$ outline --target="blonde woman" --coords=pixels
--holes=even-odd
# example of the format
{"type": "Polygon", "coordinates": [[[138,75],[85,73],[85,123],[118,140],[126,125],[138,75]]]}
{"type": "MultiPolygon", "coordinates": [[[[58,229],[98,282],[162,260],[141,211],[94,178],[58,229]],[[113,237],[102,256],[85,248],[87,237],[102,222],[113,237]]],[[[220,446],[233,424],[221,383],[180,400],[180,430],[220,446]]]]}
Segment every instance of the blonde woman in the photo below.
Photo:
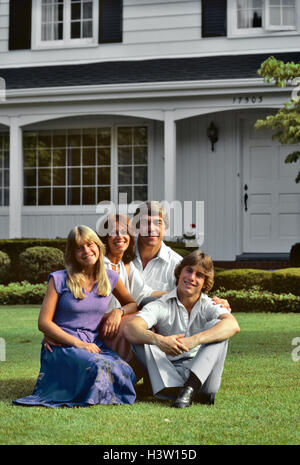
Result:
{"type": "Polygon", "coordinates": [[[133,370],[120,356],[104,345],[99,338],[99,326],[102,318],[106,311],[112,293],[122,305],[123,311],[127,314],[136,312],[137,308],[136,304],[116,272],[112,270],[106,270],[104,264],[105,247],[94,231],[86,226],[77,226],[71,230],[68,237],[65,256],[66,269],[49,274],[48,288],[39,315],[38,326],[48,340],[57,342],[47,351],[43,345],[41,355],[41,370],[33,394],[13,402],[17,405],[32,405],[53,407],[66,406],[87,406],[97,404],[132,404],[136,397],[134,387],[136,380],[133,370]]]}

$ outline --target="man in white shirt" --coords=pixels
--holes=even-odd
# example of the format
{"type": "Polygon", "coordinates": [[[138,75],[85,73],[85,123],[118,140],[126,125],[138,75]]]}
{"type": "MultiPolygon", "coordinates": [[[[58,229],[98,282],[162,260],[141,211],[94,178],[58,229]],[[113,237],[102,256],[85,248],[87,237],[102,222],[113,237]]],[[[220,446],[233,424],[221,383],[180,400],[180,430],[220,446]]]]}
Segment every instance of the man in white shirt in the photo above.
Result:
{"type": "Polygon", "coordinates": [[[163,242],[164,235],[169,226],[169,222],[167,213],[159,202],[153,201],[149,201],[139,206],[134,215],[133,220],[138,228],[139,232],[134,260],[134,264],[143,275],[146,283],[155,291],[162,291],[162,294],[171,291],[175,286],[174,270],[177,264],[181,261],[182,257],[163,242]]]}
{"type": "Polygon", "coordinates": [[[215,394],[219,389],[227,351],[228,339],[240,331],[236,318],[226,309],[216,304],[202,292],[208,292],[213,284],[213,266],[211,258],[200,251],[195,251],[184,258],[176,268],[175,273],[177,287],[168,294],[163,296],[158,300],[148,304],[125,326],[125,336],[133,345],[133,349],[137,358],[144,370],[148,372],[150,378],[153,394],[157,395],[166,388],[182,387],[173,405],[176,409],[188,407],[197,395],[209,403],[214,403],[215,394]],[[155,326],[155,332],[150,331],[151,326],[155,326]]]}

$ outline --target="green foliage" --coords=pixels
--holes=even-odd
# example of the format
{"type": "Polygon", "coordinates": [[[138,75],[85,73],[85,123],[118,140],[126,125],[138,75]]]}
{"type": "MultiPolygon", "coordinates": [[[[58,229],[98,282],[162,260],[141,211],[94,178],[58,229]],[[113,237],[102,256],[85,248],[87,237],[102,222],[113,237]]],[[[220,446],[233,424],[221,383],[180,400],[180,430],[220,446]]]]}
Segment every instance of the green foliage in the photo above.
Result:
{"type": "Polygon", "coordinates": [[[253,286],[259,286],[263,289],[268,289],[268,283],[272,278],[271,273],[268,271],[256,269],[233,269],[231,270],[226,270],[219,272],[215,272],[214,287],[217,289],[221,287],[227,290],[230,289],[240,290],[241,289],[248,289],[253,286]]]}
{"type": "Polygon", "coordinates": [[[0,250],[7,253],[11,261],[11,268],[13,271],[13,281],[21,281],[24,279],[21,274],[21,270],[19,270],[19,258],[20,254],[28,248],[37,246],[50,247],[54,247],[61,250],[63,252],[65,251],[66,243],[66,239],[40,239],[16,239],[0,240],[0,250]]]}
{"type": "Polygon", "coordinates": [[[288,293],[292,293],[295,295],[300,296],[300,268],[288,268],[286,269],[277,270],[271,273],[272,277],[270,284],[269,290],[278,293],[283,292],[288,293]]]}
{"type": "Polygon", "coordinates": [[[300,297],[292,294],[276,294],[271,292],[261,291],[258,287],[257,289],[253,288],[249,290],[227,290],[220,288],[212,293],[218,297],[223,298],[229,301],[232,312],[249,312],[254,313],[263,312],[300,313],[300,297]]]}
{"type": "Polygon", "coordinates": [[[165,244],[170,247],[177,253],[183,257],[184,257],[187,255],[188,255],[195,250],[197,250],[197,248],[190,247],[186,247],[184,242],[179,242],[165,241],[165,244]]]}
{"type": "Polygon", "coordinates": [[[42,282],[46,280],[50,272],[65,268],[64,259],[64,255],[62,251],[53,247],[30,247],[20,254],[19,259],[20,268],[23,278],[27,280],[32,283],[37,283],[42,282]]]}
{"type": "Polygon", "coordinates": [[[9,282],[11,267],[11,261],[7,253],[4,252],[0,250],[0,283],[5,283],[9,282]]]}
{"type": "MultiPolygon", "coordinates": [[[[0,321],[1,335],[6,341],[7,361],[1,363],[0,398],[0,444],[17,446],[32,445],[57,445],[96,446],[99,462],[104,463],[103,456],[111,444],[113,450],[122,449],[121,445],[142,446],[143,453],[148,450],[153,454],[153,445],[170,445],[175,452],[179,445],[192,449],[197,445],[197,459],[188,461],[199,463],[198,449],[206,445],[300,445],[299,430],[299,362],[292,362],[291,351],[296,348],[290,342],[299,335],[300,314],[246,314],[240,313],[236,315],[242,332],[230,339],[220,390],[217,394],[215,406],[202,405],[195,401],[185,412],[170,407],[172,402],[148,397],[138,397],[134,405],[98,405],[87,408],[67,408],[55,409],[40,407],[25,408],[12,405],[12,400],[31,394],[39,373],[41,341],[43,336],[37,329],[38,307],[0,307],[0,321]]],[[[157,460],[166,463],[172,460],[157,460]]],[[[73,449],[77,455],[78,449],[73,449]]]]}
{"type": "MultiPolygon", "coordinates": [[[[292,97],[282,108],[278,110],[276,114],[267,116],[264,120],[260,119],[256,122],[255,127],[257,129],[266,128],[271,129],[276,131],[273,138],[284,144],[296,144],[300,142],[300,101],[299,97],[294,98],[292,97]]],[[[292,83],[293,79],[300,77],[300,64],[292,62],[285,63],[271,56],[262,63],[261,67],[258,71],[258,74],[263,77],[266,82],[271,83],[278,87],[286,87],[287,85],[292,83]]],[[[300,151],[295,151],[287,156],[284,163],[296,163],[300,158],[300,151]]],[[[298,184],[300,181],[300,171],[299,171],[295,180],[298,184]]]]}
{"type": "Polygon", "coordinates": [[[222,288],[226,290],[249,290],[254,287],[263,291],[275,292],[276,294],[287,293],[291,293],[295,295],[300,295],[300,268],[288,268],[270,272],[270,271],[254,269],[241,269],[227,270],[215,273],[214,289],[218,289],[222,288]]]}
{"type": "Polygon", "coordinates": [[[19,283],[11,283],[6,286],[0,284],[0,305],[12,305],[35,304],[41,304],[45,295],[47,285],[46,283],[34,284],[29,283],[26,281],[19,283]]]}
{"type": "Polygon", "coordinates": [[[292,267],[300,267],[300,242],[293,245],[290,251],[290,258],[289,256],[290,263],[292,267]]]}

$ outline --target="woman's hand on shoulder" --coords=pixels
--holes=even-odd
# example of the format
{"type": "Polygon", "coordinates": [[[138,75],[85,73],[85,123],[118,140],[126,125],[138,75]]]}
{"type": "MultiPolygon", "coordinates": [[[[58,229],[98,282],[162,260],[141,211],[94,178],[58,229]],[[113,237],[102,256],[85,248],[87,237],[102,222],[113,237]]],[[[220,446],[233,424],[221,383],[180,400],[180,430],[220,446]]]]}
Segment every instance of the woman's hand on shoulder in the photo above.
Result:
{"type": "Polygon", "coordinates": [[[216,305],[220,305],[225,308],[230,312],[231,312],[231,308],[229,303],[228,300],[216,297],[215,295],[212,299],[212,300],[216,305]]]}

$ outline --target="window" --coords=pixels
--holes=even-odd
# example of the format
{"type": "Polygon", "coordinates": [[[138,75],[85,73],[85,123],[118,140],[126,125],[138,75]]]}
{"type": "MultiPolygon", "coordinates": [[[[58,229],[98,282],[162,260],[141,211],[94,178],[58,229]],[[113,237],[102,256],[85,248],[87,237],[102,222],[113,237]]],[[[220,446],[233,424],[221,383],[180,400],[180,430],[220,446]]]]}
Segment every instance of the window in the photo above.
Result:
{"type": "Polygon", "coordinates": [[[267,5],[266,12],[266,27],[269,29],[295,29],[295,23],[296,11],[295,0],[267,0],[266,5],[267,5]]]}
{"type": "Polygon", "coordinates": [[[114,132],[111,127],[99,128],[23,132],[24,166],[24,205],[40,206],[45,205],[95,205],[102,201],[117,200],[114,196],[114,192],[126,193],[128,203],[134,200],[146,200],[148,191],[148,178],[147,174],[148,158],[148,134],[147,127],[121,127],[117,129],[117,136],[113,137],[114,132]],[[113,153],[118,153],[115,161],[113,153]]]}
{"type": "Polygon", "coordinates": [[[237,5],[237,29],[245,29],[262,27],[262,14],[263,0],[238,0],[237,5]]]}
{"type": "Polygon", "coordinates": [[[9,133],[0,133],[0,207],[9,205],[9,133]]]}
{"type": "Polygon", "coordinates": [[[267,34],[273,31],[291,31],[297,29],[296,18],[296,0],[229,0],[228,5],[228,13],[229,23],[228,25],[229,35],[248,35],[267,34]]]}
{"type": "Polygon", "coordinates": [[[34,34],[33,39],[34,46],[38,48],[55,46],[82,45],[94,44],[98,43],[98,28],[99,10],[98,8],[99,2],[94,0],[35,0],[35,6],[33,13],[33,19],[36,26],[33,30],[34,34]]]}
{"type": "Polygon", "coordinates": [[[127,203],[130,203],[134,201],[143,201],[147,200],[148,195],[148,170],[147,166],[148,162],[147,131],[147,127],[119,127],[118,132],[118,194],[127,194],[127,203]]]}

